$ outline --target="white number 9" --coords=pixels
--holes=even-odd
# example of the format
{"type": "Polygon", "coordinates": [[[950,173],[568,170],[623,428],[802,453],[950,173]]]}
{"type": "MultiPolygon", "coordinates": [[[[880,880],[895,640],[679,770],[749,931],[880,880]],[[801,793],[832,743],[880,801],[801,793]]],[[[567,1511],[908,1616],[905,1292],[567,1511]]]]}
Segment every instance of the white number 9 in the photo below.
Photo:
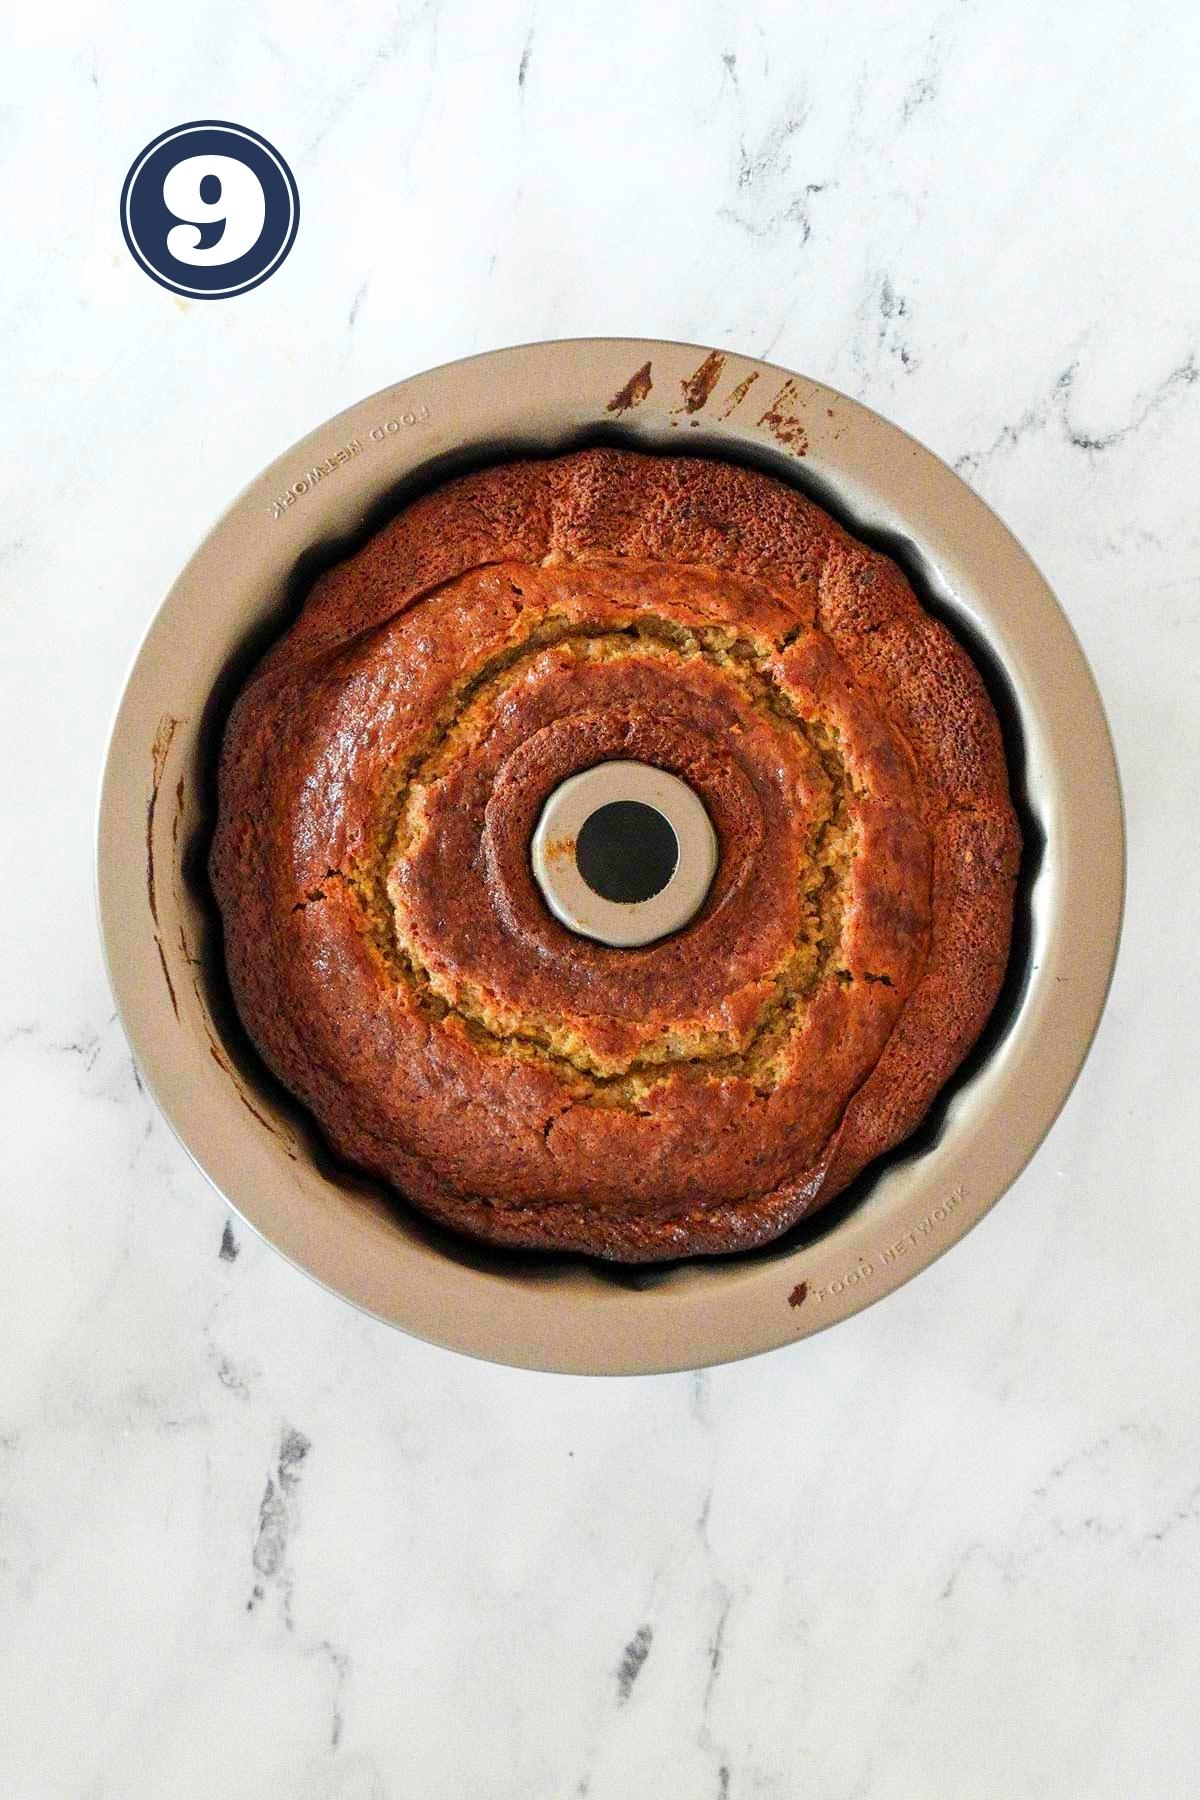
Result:
{"type": "Polygon", "coordinates": [[[163,185],[163,199],[171,214],[188,222],[174,226],[166,236],[166,249],[176,261],[191,265],[223,265],[235,261],[251,249],[262,234],[266,210],[264,190],[255,172],[238,159],[214,153],[183,158],[168,172],[163,185]],[[201,226],[224,222],[224,229],[217,241],[208,248],[200,248],[201,226]]]}

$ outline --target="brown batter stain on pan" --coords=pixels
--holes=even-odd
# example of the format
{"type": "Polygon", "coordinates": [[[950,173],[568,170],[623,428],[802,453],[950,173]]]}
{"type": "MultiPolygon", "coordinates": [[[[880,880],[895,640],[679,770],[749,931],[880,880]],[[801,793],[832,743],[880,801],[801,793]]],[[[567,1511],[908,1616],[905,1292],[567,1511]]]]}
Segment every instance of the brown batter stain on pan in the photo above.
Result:
{"type": "Polygon", "coordinates": [[[553,840],[545,846],[544,854],[547,859],[569,858],[574,856],[576,848],[576,839],[572,837],[565,837],[553,840]]]}
{"type": "Polygon", "coordinates": [[[651,362],[647,360],[629,379],[625,385],[616,392],[607,404],[606,410],[611,413],[621,414],[639,405],[652,391],[651,362]]]}
{"type": "Polygon", "coordinates": [[[788,1303],[790,1307],[795,1308],[802,1306],[808,1294],[808,1284],[802,1281],[794,1287],[788,1297],[788,1303]]]}
{"type": "Polygon", "coordinates": [[[167,964],[160,936],[156,932],[155,937],[155,943],[174,1014],[178,1022],[180,1015],[175,989],[167,964]]]}
{"type": "MultiPolygon", "coordinates": [[[[175,1018],[180,1019],[177,995],[168,965],[162,940],[158,911],[154,846],[154,826],[159,797],[174,736],[181,720],[165,713],[160,720],[151,749],[152,763],[152,783],[147,809],[146,833],[148,902],[155,929],[153,937],[175,1018]]],[[[280,1138],[293,1161],[297,1154],[276,1127],[250,1100],[242,1089],[230,1064],[214,1040],[206,1017],[205,1021],[212,1057],[229,1076],[242,1103],[271,1134],[280,1138]]],[[[185,806],[185,782],[181,776],[175,790],[175,813],[172,825],[172,842],[176,844],[185,806]]],[[[185,962],[195,969],[199,963],[189,946],[183,921],[179,925],[179,945],[185,962]]],[[[193,986],[203,1015],[205,1009],[198,980],[193,974],[193,986]]]]}
{"type": "MultiPolygon", "coordinates": [[[[154,940],[175,1018],[180,1017],[176,992],[168,967],[159,926],[153,833],[158,799],[174,734],[181,721],[171,714],[164,714],[160,719],[151,748],[152,778],[146,821],[147,885],[148,902],[154,927],[154,940]]],[[[176,795],[181,805],[182,780],[176,795]]],[[[172,834],[178,833],[178,812],[172,834]]]]}
{"type": "Polygon", "coordinates": [[[732,391],[720,415],[721,420],[728,419],[743,401],[752,386],[759,379],[759,371],[753,370],[740,381],[732,391]]]}
{"type": "Polygon", "coordinates": [[[298,1160],[296,1151],[289,1143],[283,1132],[253,1104],[242,1088],[232,1066],[214,1039],[206,1021],[206,1027],[209,1037],[210,1054],[219,1067],[229,1076],[235,1091],[244,1106],[267,1131],[282,1142],[291,1161],[298,1160]]]}
{"type": "Polygon", "coordinates": [[[280,1136],[271,1122],[254,1105],[240,1087],[235,1086],[238,1096],[243,1104],[256,1120],[264,1126],[272,1136],[280,1136]]]}
{"type": "Polygon", "coordinates": [[[727,357],[722,353],[713,350],[705,358],[692,375],[681,382],[682,406],[676,409],[690,415],[702,410],[707,403],[723,371],[727,357]]]}
{"type": "Polygon", "coordinates": [[[147,809],[146,834],[147,856],[147,885],[150,910],[156,929],[158,921],[153,841],[153,829],[159,794],[172,741],[180,721],[172,715],[164,714],[160,719],[151,749],[152,763],[152,783],[147,809]]]}
{"type": "Polygon", "coordinates": [[[796,379],[788,377],[768,407],[756,422],[761,426],[765,425],[781,444],[799,456],[805,455],[808,447],[807,434],[798,412],[799,390],[796,379]]]}

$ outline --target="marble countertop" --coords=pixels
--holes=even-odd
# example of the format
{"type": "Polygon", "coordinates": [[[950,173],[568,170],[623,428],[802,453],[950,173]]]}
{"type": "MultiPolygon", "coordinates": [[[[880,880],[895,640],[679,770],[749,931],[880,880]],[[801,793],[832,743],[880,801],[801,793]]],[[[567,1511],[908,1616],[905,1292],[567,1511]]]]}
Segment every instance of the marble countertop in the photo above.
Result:
{"type": "Polygon", "coordinates": [[[1194,1794],[1200,1742],[1200,1421],[1193,1364],[1198,1260],[1195,955],[1200,724],[1200,255],[1188,197],[1197,177],[1195,8],[952,4],[544,5],[442,0],[325,9],[134,3],[121,12],[26,8],[9,43],[0,133],[3,637],[4,970],[0,980],[0,1094],[7,1166],[0,1187],[0,1793],[8,1800],[464,1800],[629,1800],[931,1800],[1172,1800],[1194,1794]],[[216,512],[281,448],[350,401],[421,367],[511,341],[605,332],[685,338],[775,358],[870,402],[954,464],[1014,527],[1059,592],[1099,677],[1123,764],[1131,854],[1125,945],[1100,1039],[1065,1113],[1015,1190],[960,1247],[883,1305],[791,1350],[705,1374],[611,1381],[540,1377],[467,1362],[358,1317],[248,1235],[193,1169],[140,1087],[102,971],[92,907],[92,813],[106,724],[141,630],[216,512]],[[174,122],[237,119],[276,142],[298,176],[304,213],[295,250],[269,283],[226,303],[181,303],[135,268],[117,229],[120,182],[139,148],[174,122]]]}

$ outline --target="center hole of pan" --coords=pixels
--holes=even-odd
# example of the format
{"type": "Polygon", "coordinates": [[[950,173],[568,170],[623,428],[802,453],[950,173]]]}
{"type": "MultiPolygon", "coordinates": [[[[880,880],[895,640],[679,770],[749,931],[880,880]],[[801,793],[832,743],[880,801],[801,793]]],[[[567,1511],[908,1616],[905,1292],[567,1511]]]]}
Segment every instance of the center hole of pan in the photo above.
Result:
{"type": "Polygon", "coordinates": [[[578,834],[575,850],[576,865],[584,881],[600,897],[614,902],[627,904],[645,901],[664,890],[675,874],[679,860],[679,843],[670,821],[653,806],[634,800],[615,800],[599,807],[588,816],[578,834]]]}

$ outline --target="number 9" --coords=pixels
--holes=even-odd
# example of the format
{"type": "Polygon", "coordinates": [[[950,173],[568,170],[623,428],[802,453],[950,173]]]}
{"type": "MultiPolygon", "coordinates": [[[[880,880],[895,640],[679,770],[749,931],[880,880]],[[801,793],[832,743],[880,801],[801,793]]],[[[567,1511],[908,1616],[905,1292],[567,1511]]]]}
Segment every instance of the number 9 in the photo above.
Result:
{"type": "Polygon", "coordinates": [[[213,153],[184,158],[168,172],[163,184],[163,199],[170,212],[187,223],[175,225],[166,236],[166,249],[179,262],[191,265],[221,265],[234,262],[255,246],[264,228],[266,205],[263,187],[254,171],[238,159],[213,153]],[[201,249],[201,226],[223,222],[224,228],[216,243],[201,249]],[[215,198],[204,198],[202,187],[215,186],[215,198]]]}

